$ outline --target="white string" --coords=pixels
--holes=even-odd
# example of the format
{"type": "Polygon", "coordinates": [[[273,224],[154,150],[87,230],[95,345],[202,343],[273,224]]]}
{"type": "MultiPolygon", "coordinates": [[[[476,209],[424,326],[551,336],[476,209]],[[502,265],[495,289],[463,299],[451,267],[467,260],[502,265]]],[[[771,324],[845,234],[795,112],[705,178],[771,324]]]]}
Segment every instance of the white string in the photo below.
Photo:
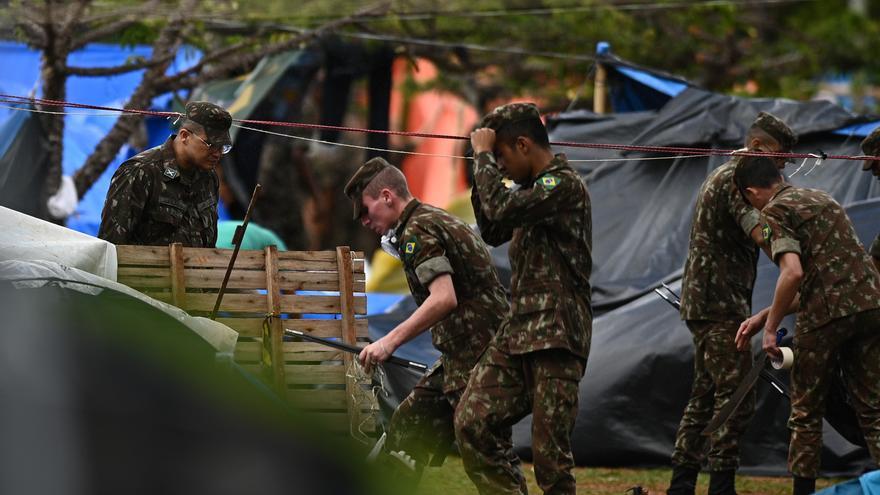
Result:
{"type": "Polygon", "coordinates": [[[120,112],[111,111],[101,112],[75,112],[53,111],[44,110],[0,104],[0,108],[3,108],[16,111],[23,111],[35,113],[58,115],[76,115],[99,116],[119,116],[120,112]]]}
{"type": "Polygon", "coordinates": [[[818,165],[822,163],[823,159],[822,155],[817,155],[810,152],[809,157],[805,157],[802,162],[794,172],[789,177],[793,177],[806,165],[807,161],[811,158],[816,158],[816,162],[812,168],[807,172],[803,175],[809,175],[809,173],[813,171],[818,165]]]}

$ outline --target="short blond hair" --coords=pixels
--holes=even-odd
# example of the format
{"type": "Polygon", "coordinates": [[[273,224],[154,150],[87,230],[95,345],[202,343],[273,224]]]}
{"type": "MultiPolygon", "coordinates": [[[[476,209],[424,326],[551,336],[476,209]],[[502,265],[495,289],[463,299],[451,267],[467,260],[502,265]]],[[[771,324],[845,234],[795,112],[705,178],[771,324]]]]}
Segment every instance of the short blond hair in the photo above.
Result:
{"type": "Polygon", "coordinates": [[[411,197],[411,195],[406,178],[402,172],[396,167],[391,166],[383,169],[367,184],[363,191],[362,195],[367,195],[371,198],[376,198],[382,189],[390,189],[398,196],[404,199],[411,197]]]}

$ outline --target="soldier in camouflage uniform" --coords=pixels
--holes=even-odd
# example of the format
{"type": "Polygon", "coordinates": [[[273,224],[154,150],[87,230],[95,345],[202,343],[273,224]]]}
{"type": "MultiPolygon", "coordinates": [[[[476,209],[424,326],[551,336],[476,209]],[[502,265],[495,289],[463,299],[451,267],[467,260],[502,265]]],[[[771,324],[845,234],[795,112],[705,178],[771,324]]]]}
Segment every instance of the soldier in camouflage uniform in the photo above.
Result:
{"type": "Polygon", "coordinates": [[[856,235],[853,225],[843,209],[833,198],[823,191],[794,187],[785,183],[771,162],[765,158],[748,158],[741,161],[735,172],[736,183],[748,201],[761,211],[762,234],[781,270],[771,305],[743,323],[737,334],[736,343],[740,349],[748,349],[751,335],[763,328],[763,348],[773,358],[781,355],[775,340],[775,332],[785,314],[798,311],[793,365],[791,372],[791,399],[789,469],[794,476],[793,491],[795,495],[813,493],[819,469],[822,444],[822,419],[830,383],[837,368],[841,369],[872,458],[880,462],[880,275],[856,235]]]}
{"type": "Polygon", "coordinates": [[[592,316],[590,287],[592,231],[590,198],[586,186],[563,154],[552,155],[546,130],[535,105],[519,103],[501,106],[486,116],[470,137],[476,158],[472,201],[482,237],[492,246],[511,241],[509,252],[512,270],[510,311],[501,329],[474,370],[455,417],[456,435],[467,474],[482,493],[521,493],[518,466],[510,464],[504,454],[504,436],[510,427],[531,412],[532,416],[532,447],[536,479],[544,493],[576,493],[576,483],[571,471],[574,465],[570,442],[578,408],[579,381],[583,376],[590,348],[592,316]],[[518,188],[508,189],[502,181],[505,175],[518,184],[518,188]]]}
{"type": "Polygon", "coordinates": [[[186,105],[184,120],[177,135],[170,136],[163,145],[145,151],[124,162],[113,176],[105,202],[98,237],[115,244],[162,245],[178,242],[190,247],[214,247],[217,235],[217,207],[219,182],[214,169],[219,163],[220,157],[231,149],[231,140],[228,130],[232,123],[231,115],[219,106],[206,102],[191,102],[186,105]]]}
{"type": "MultiPolygon", "coordinates": [[[[691,394],[677,432],[672,458],[673,474],[667,493],[671,495],[693,495],[702,461],[707,457],[710,474],[709,495],[735,494],[735,474],[739,461],[738,441],[747,426],[753,412],[755,396],[753,391],[725,425],[707,437],[700,434],[718,410],[724,407],[752,365],[749,351],[736,352],[733,342],[740,322],[751,314],[751,304],[758,254],[756,243],[761,243],[758,211],[746,203],[733,181],[733,173],[739,158],[734,158],[713,171],[702,185],[697,198],[682,284],[681,316],[693,336],[694,348],[694,378],[691,394]]],[[[747,133],[745,145],[749,151],[790,151],[796,137],[784,122],[769,114],[761,111],[747,133]]],[[[776,164],[782,168],[786,162],[780,159],[776,164]]]]}
{"type": "MultiPolygon", "coordinates": [[[[354,217],[383,238],[383,249],[402,260],[410,291],[419,307],[414,313],[385,336],[364,348],[358,358],[368,370],[377,363],[387,360],[398,347],[430,328],[434,346],[442,353],[438,362],[419,382],[395,412],[390,423],[386,448],[391,451],[403,450],[417,461],[417,469],[421,470],[432,451],[448,448],[454,440],[453,414],[474,365],[483,353],[508,309],[508,303],[486,246],[470,226],[441,209],[422,203],[412,197],[402,172],[381,158],[373,158],[356,171],[345,187],[345,193],[354,203],[354,217]]],[[[505,439],[508,456],[513,457],[509,427],[505,439]]]]}
{"type": "MultiPolygon", "coordinates": [[[[871,156],[880,156],[880,127],[876,127],[861,143],[861,148],[864,153],[871,156]]],[[[880,271],[880,234],[879,232],[871,246],[869,251],[873,259],[875,265],[880,271]]],[[[880,179],[880,160],[863,161],[863,171],[871,170],[874,176],[880,179]]]]}

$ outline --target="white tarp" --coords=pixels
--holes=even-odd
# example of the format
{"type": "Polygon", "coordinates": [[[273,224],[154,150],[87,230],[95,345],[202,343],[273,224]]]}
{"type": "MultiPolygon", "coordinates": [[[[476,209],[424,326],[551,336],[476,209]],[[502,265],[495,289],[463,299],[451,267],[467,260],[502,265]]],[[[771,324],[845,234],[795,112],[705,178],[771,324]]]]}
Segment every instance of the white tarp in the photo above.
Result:
{"type": "Polygon", "coordinates": [[[0,207],[0,261],[11,260],[20,260],[24,261],[41,260],[51,261],[69,267],[78,269],[113,281],[117,280],[117,257],[115,247],[112,243],[41,220],[4,207],[0,207]]]}

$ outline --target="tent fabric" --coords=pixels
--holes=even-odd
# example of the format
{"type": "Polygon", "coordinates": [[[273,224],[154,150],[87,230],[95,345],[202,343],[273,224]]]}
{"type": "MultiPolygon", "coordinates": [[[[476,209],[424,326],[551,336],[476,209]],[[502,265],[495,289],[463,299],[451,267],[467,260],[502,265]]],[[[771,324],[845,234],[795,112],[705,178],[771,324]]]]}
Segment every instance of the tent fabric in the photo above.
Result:
{"type": "Polygon", "coordinates": [[[190,316],[184,311],[174,306],[154,299],[134,289],[106,278],[101,277],[85,271],[50,261],[40,260],[31,261],[13,260],[0,261],[0,280],[11,282],[18,288],[33,288],[48,285],[60,285],[75,291],[93,295],[98,295],[106,289],[140,301],[173,318],[213,347],[218,355],[232,356],[239,334],[227,326],[207,318],[190,316]]]}
{"type": "Polygon", "coordinates": [[[45,177],[48,172],[48,151],[45,133],[39,119],[33,114],[23,111],[28,107],[21,106],[22,111],[13,111],[9,117],[0,127],[0,205],[30,215],[41,217],[47,217],[47,206],[42,202],[45,177]]]}
{"type": "Polygon", "coordinates": [[[0,230],[3,234],[0,238],[0,261],[11,260],[31,261],[36,260],[46,260],[115,281],[117,272],[117,259],[115,246],[108,242],[4,207],[0,207],[0,230]]]}

